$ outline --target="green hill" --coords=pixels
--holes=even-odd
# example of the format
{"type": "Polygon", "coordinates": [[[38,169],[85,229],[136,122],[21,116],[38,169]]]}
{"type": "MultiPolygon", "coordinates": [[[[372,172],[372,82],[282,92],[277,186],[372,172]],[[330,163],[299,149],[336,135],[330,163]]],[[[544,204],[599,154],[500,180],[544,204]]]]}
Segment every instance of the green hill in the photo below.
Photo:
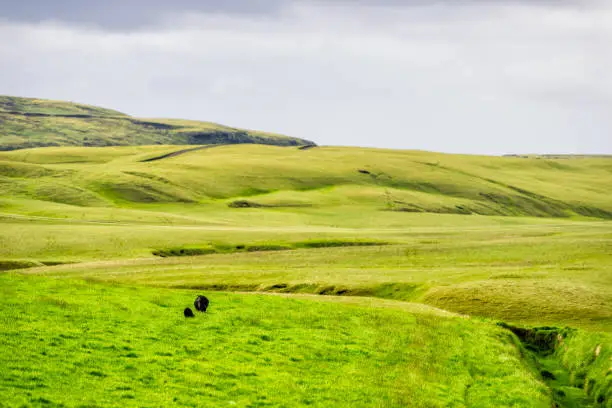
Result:
{"type": "Polygon", "coordinates": [[[537,371],[525,363],[511,336],[499,327],[461,318],[434,308],[404,307],[383,302],[327,301],[219,293],[211,295],[211,310],[188,321],[182,317],[182,309],[192,301],[195,291],[105,286],[0,275],[0,320],[10,322],[0,333],[0,364],[5,368],[0,374],[0,392],[5,406],[169,406],[364,407],[369,406],[390,407],[501,406],[550,408],[553,398],[537,371]]]}
{"type": "Polygon", "coordinates": [[[364,209],[398,212],[550,217],[584,216],[607,219],[612,218],[612,203],[608,193],[612,177],[612,160],[602,158],[565,160],[559,159],[526,159],[440,154],[414,151],[329,147],[306,149],[249,145],[183,149],[167,146],[96,148],[78,148],[74,147],[31,149],[0,153],[0,184],[3,197],[31,199],[89,207],[133,207],[141,204],[202,203],[225,206],[271,208],[330,208],[347,207],[349,212],[364,209]]]}
{"type": "Polygon", "coordinates": [[[0,346],[0,393],[8,406],[53,406],[234,405],[238,406],[533,407],[612,407],[612,273],[612,202],[608,193],[612,180],[612,160],[605,157],[494,157],[346,147],[289,147],[243,144],[237,145],[78,147],[49,147],[0,152],[0,346]],[[212,298],[211,312],[187,321],[181,313],[200,292],[212,298]]]}
{"type": "Polygon", "coordinates": [[[172,119],[145,119],[135,118],[119,112],[103,108],[67,102],[6,96],[0,96],[0,150],[11,150],[49,146],[115,146],[138,145],[192,145],[250,143],[290,146],[315,144],[306,140],[268,133],[234,128],[207,122],[172,119]]]}

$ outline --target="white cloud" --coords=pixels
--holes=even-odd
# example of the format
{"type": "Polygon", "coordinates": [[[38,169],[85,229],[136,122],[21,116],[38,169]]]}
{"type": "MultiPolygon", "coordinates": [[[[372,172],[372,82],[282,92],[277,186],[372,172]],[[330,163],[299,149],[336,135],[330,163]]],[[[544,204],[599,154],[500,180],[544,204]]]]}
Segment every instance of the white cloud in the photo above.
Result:
{"type": "Polygon", "coordinates": [[[230,125],[278,131],[328,144],[360,145],[480,153],[535,152],[612,152],[612,118],[609,114],[612,101],[612,54],[608,53],[612,40],[612,9],[600,7],[559,7],[521,3],[471,4],[458,7],[442,3],[405,7],[350,6],[346,4],[296,3],[277,14],[265,16],[230,14],[168,14],[162,26],[134,31],[112,31],[55,23],[32,24],[4,22],[0,26],[0,93],[74,100],[119,109],[135,115],[182,117],[216,121],[230,125]]]}

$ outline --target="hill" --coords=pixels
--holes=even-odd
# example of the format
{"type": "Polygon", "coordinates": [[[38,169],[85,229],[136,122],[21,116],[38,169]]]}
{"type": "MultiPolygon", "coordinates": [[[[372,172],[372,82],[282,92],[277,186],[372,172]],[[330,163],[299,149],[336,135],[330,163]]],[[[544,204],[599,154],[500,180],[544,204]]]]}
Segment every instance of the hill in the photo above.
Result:
{"type": "Polygon", "coordinates": [[[234,128],[213,123],[174,119],[145,119],[135,118],[116,111],[92,106],[67,102],[7,96],[0,96],[0,150],[11,150],[49,146],[115,146],[138,145],[193,145],[216,144],[253,143],[287,146],[310,145],[315,143],[306,140],[269,133],[234,128]]]}
{"type": "Polygon", "coordinates": [[[0,333],[0,364],[5,368],[0,374],[0,391],[7,406],[190,406],[287,407],[291,406],[336,407],[379,406],[390,407],[501,406],[549,408],[552,404],[552,396],[536,370],[525,363],[511,336],[499,327],[461,318],[432,308],[420,307],[404,308],[382,302],[319,301],[239,294],[212,293],[210,311],[187,321],[179,311],[191,302],[195,291],[118,287],[0,275],[0,320],[10,322],[0,333]],[[32,293],[41,294],[32,303],[32,293]],[[27,394],[17,386],[29,388],[27,394]]]}
{"type": "Polygon", "coordinates": [[[425,152],[337,147],[295,148],[253,145],[235,145],[193,150],[169,146],[36,148],[0,153],[0,212],[4,238],[0,234],[0,269],[63,264],[42,270],[55,276],[77,276],[95,280],[164,286],[360,295],[424,302],[455,311],[522,322],[603,328],[612,323],[612,297],[606,276],[612,206],[607,189],[612,182],[612,160],[600,158],[528,159],[441,154],[425,152]]]}
{"type": "Polygon", "coordinates": [[[2,322],[0,392],[9,406],[97,405],[106,406],[176,405],[297,406],[382,406],[611,407],[612,309],[612,203],[608,197],[612,178],[612,159],[595,157],[555,158],[492,157],[344,147],[286,147],[245,144],[228,146],[194,146],[49,147],[0,152],[0,316],[2,322]],[[181,311],[203,292],[212,299],[211,312],[186,321],[181,311]]]}
{"type": "Polygon", "coordinates": [[[612,159],[526,159],[440,154],[414,151],[329,147],[307,149],[249,145],[179,149],[169,146],[97,148],[56,148],[30,149],[0,153],[0,183],[4,197],[40,200],[87,207],[133,207],[141,204],[202,203],[225,206],[271,208],[328,208],[347,207],[349,212],[366,208],[381,211],[400,212],[550,217],[586,216],[607,219],[612,218],[612,203],[608,194],[612,171],[612,159]]]}

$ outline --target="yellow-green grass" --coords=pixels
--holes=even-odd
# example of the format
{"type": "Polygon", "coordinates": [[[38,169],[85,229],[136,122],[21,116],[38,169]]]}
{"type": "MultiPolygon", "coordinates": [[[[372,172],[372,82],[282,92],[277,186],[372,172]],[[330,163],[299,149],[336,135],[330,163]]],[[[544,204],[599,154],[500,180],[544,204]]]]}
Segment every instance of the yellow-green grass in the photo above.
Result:
{"type": "Polygon", "coordinates": [[[0,95],[0,112],[16,112],[34,114],[61,115],[81,115],[112,116],[125,116],[120,112],[94,106],[61,101],[33,98],[28,98],[0,95]]]}
{"type": "Polygon", "coordinates": [[[218,146],[150,162],[142,161],[174,151],[174,147],[56,148],[26,150],[0,154],[5,166],[0,202],[0,261],[15,262],[72,263],[86,261],[114,261],[108,264],[49,268],[45,273],[85,276],[95,279],[178,287],[218,287],[243,290],[277,289],[317,293],[345,293],[423,301],[456,311],[523,322],[565,324],[608,330],[610,323],[610,222],[581,217],[576,214],[606,216],[611,204],[604,186],[610,184],[610,159],[544,160],[451,155],[422,152],[329,147],[303,150],[273,146],[218,146]],[[344,240],[377,240],[394,244],[386,247],[307,249],[261,253],[221,254],[192,259],[162,260],[153,256],[154,251],[207,248],[217,245],[290,246],[311,239],[344,240]],[[459,208],[505,216],[439,214],[459,208]],[[262,208],[232,208],[227,204],[246,199],[262,208]],[[115,259],[146,258],[123,265],[115,259]],[[415,214],[396,209],[427,211],[415,214]],[[539,215],[537,219],[510,215],[539,215]]]}
{"type": "MultiPolygon", "coordinates": [[[[578,332],[559,342],[553,355],[540,361],[540,365],[545,368],[548,363],[557,378],[549,385],[554,389],[557,396],[570,395],[576,392],[576,388],[581,389],[591,396],[590,401],[596,406],[608,408],[612,406],[612,368],[609,363],[612,359],[612,334],[578,332]],[[555,372],[555,367],[563,369],[555,372]]],[[[587,402],[582,404],[588,406],[587,402]]]]}
{"type": "Polygon", "coordinates": [[[239,143],[258,143],[280,145],[308,145],[312,142],[296,138],[264,132],[239,129],[208,122],[165,119],[150,119],[134,118],[120,112],[92,106],[59,101],[0,96],[0,150],[10,150],[48,146],[119,146],[173,144],[177,145],[239,143]]]}
{"type": "Polygon", "coordinates": [[[49,148],[0,153],[0,196],[42,200],[82,206],[106,206],[133,207],[143,203],[167,203],[230,204],[237,200],[248,200],[264,208],[323,209],[344,206],[361,207],[379,211],[419,212],[548,217],[586,216],[612,219],[612,203],[607,193],[612,177],[612,159],[547,160],[451,155],[422,152],[330,147],[303,150],[273,146],[237,145],[193,151],[159,160],[142,162],[147,159],[159,157],[180,149],[176,147],[49,148]]]}
{"type": "MultiPolygon", "coordinates": [[[[610,404],[608,367],[612,319],[612,208],[607,188],[612,184],[612,160],[603,158],[527,159],[438,154],[425,152],[332,147],[306,149],[245,145],[214,147],[167,156],[184,148],[173,146],[31,149],[0,153],[0,271],[18,269],[32,278],[3,273],[4,289],[19,288],[4,298],[23,308],[25,287],[58,293],[42,300],[63,310],[51,322],[36,314],[42,325],[63,327],[72,332],[85,318],[99,319],[101,313],[119,317],[113,322],[139,337],[134,325],[143,325],[143,332],[175,329],[180,336],[192,335],[190,323],[183,322],[178,299],[203,290],[227,305],[237,301],[250,311],[256,304],[272,313],[264,319],[296,321],[270,330],[302,332],[310,316],[324,316],[332,309],[338,313],[322,331],[343,325],[338,321],[361,313],[393,313],[393,319],[416,319],[416,326],[403,323],[353,321],[356,332],[345,335],[367,348],[375,345],[359,340],[374,327],[387,335],[425,330],[448,339],[465,328],[484,337],[497,332],[500,345],[510,338],[493,325],[500,320],[517,325],[580,327],[549,355],[538,355],[536,362],[517,344],[526,372],[535,366],[556,372],[557,379],[548,383],[561,407],[584,406],[603,398],[599,406],[610,404]],[[128,300],[148,297],[173,299],[158,324],[149,322],[152,311],[128,300]],[[84,305],[94,296],[113,292],[111,304],[86,315],[84,305]],[[212,290],[264,292],[283,296],[213,294],[212,290]],[[373,246],[346,246],[358,242],[386,244],[373,246]],[[593,358],[596,346],[602,345],[601,358],[593,358]],[[424,324],[421,315],[433,316],[434,322],[424,324]],[[459,326],[446,330],[445,319],[459,326]],[[203,256],[179,256],[213,252],[203,256]]],[[[390,359],[336,363],[322,360],[311,366],[324,371],[326,377],[279,394],[289,406],[306,405],[304,395],[321,394],[311,404],[321,406],[338,405],[335,390],[346,391],[352,384],[351,407],[359,397],[370,406],[427,406],[511,406],[512,388],[492,380],[494,395],[470,400],[471,388],[449,387],[447,378],[431,367],[437,364],[470,367],[472,357],[487,364],[488,358],[464,349],[457,361],[445,354],[425,357],[432,386],[392,368],[393,385],[363,382],[389,369],[386,363],[404,358],[405,347],[387,349],[390,359]]],[[[111,405],[123,405],[122,394],[136,405],[165,405],[177,387],[160,397],[145,381],[118,392],[111,405]]],[[[198,375],[187,380],[185,405],[204,395],[214,404],[235,394],[223,394],[226,381],[201,383],[198,375]]],[[[245,406],[265,405],[250,398],[254,395],[276,396],[275,382],[285,383],[266,371],[268,375],[229,399],[245,406]]],[[[125,382],[126,376],[106,363],[115,356],[93,350],[98,381],[125,382]]],[[[43,404],[45,400],[62,403],[62,393],[12,394],[11,404],[43,404]]],[[[514,406],[550,406],[552,391],[545,389],[528,403],[519,398],[514,406]]],[[[310,342],[295,343],[294,348],[336,350],[317,336],[310,342]]],[[[78,332],[56,357],[61,358],[84,337],[78,332]]],[[[44,370],[58,372],[69,367],[53,359],[44,370]]],[[[423,333],[423,343],[436,348],[443,342],[423,333]]],[[[236,333],[227,331],[214,338],[227,342],[236,333]]],[[[142,344],[144,348],[171,347],[163,342],[142,344]]],[[[539,390],[541,379],[536,371],[530,385],[539,390]]],[[[220,370],[207,361],[196,370],[220,370]]],[[[255,316],[237,307],[234,316],[255,316]]],[[[179,360],[178,367],[192,367],[193,361],[179,360]]],[[[89,386],[89,372],[83,373],[83,387],[89,386]]],[[[234,342],[240,357],[249,353],[234,342]]],[[[202,337],[188,337],[190,348],[202,337]]],[[[48,384],[38,375],[31,384],[48,384]]],[[[171,370],[159,370],[167,379],[171,370]]],[[[103,391],[94,387],[93,396],[103,391]]]]}
{"type": "MultiPolygon", "coordinates": [[[[309,226],[295,227],[248,227],[204,225],[146,225],[64,224],[57,221],[48,222],[14,221],[4,223],[0,238],[2,259],[50,262],[69,262],[73,264],[31,269],[27,272],[63,277],[78,277],[90,280],[171,287],[212,288],[231,290],[258,290],[371,296],[424,302],[461,313],[485,316],[523,323],[566,325],[607,331],[612,329],[612,226],[607,222],[587,222],[565,221],[550,225],[542,224],[427,227],[356,229],[309,226]],[[211,248],[219,245],[223,253],[194,257],[160,258],[153,255],[156,250],[179,248],[211,248]],[[389,245],[336,247],[334,243],[355,240],[389,243],[389,245]],[[301,248],[301,242],[315,239],[329,242],[330,248],[301,248]],[[249,246],[274,249],[293,248],[298,249],[249,252],[249,246]]],[[[424,214],[410,214],[416,219],[424,214]]]]}
{"type": "Polygon", "coordinates": [[[515,338],[507,331],[494,325],[424,308],[399,308],[386,304],[374,307],[343,302],[319,302],[313,299],[290,299],[277,297],[219,293],[209,294],[211,305],[208,312],[186,320],[181,313],[200,292],[194,291],[95,285],[76,281],[61,281],[0,274],[0,346],[0,392],[3,406],[187,406],[288,407],[292,406],[343,407],[551,407],[552,395],[536,368],[523,359],[515,338]]]}

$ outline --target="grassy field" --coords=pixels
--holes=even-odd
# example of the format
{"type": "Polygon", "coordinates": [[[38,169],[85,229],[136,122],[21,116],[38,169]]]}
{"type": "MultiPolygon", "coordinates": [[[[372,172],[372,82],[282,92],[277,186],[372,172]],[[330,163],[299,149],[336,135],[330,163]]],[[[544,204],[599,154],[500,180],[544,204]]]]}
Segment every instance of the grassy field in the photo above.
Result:
{"type": "Polygon", "coordinates": [[[213,294],[211,311],[190,321],[182,317],[182,307],[190,305],[197,292],[189,291],[113,287],[5,275],[0,277],[2,290],[0,316],[3,327],[0,337],[3,347],[0,357],[0,391],[5,405],[136,406],[319,406],[374,407],[521,406],[550,407],[551,396],[538,374],[525,365],[510,335],[500,328],[426,309],[398,310],[390,306],[377,307],[249,295],[213,294]]]}
{"type": "Polygon", "coordinates": [[[257,143],[277,145],[310,145],[312,142],[286,136],[264,132],[239,129],[213,123],[175,119],[151,119],[135,118],[113,110],[93,106],[60,101],[4,96],[0,95],[0,150],[10,150],[48,146],[118,146],[172,144],[178,145],[240,143],[257,143]]]}
{"type": "MultiPolygon", "coordinates": [[[[357,215],[365,209],[407,213],[412,212],[514,216],[559,217],[581,216],[612,219],[612,204],[608,193],[612,167],[612,160],[603,158],[554,160],[452,155],[412,151],[327,147],[307,149],[254,145],[233,145],[197,150],[153,161],[148,160],[167,156],[181,149],[169,146],[98,148],[55,148],[29,149],[0,153],[0,185],[3,197],[41,200],[84,207],[110,207],[133,208],[141,204],[200,204],[196,206],[161,208],[162,212],[202,214],[219,211],[219,207],[243,201],[247,206],[307,211],[329,208],[348,207],[357,215]]],[[[330,216],[324,220],[326,224],[335,222],[330,216]]]]}
{"type": "Polygon", "coordinates": [[[27,272],[93,280],[165,287],[337,294],[349,294],[424,302],[458,312],[532,324],[557,324],[606,330],[612,327],[612,291],[610,226],[606,223],[566,223],[570,225],[493,227],[471,230],[420,227],[404,232],[367,230],[352,234],[350,230],[319,232],[315,229],[300,231],[284,231],[280,229],[238,229],[211,227],[90,226],[53,224],[32,226],[21,223],[4,224],[6,236],[17,238],[22,246],[12,245],[7,237],[5,248],[12,247],[14,258],[23,260],[27,254],[34,257],[29,260],[46,263],[75,262],[79,263],[31,269],[27,272]],[[199,249],[212,254],[200,256],[156,257],[153,252],[165,249],[168,253],[199,249]],[[372,239],[391,245],[369,246],[332,246],[354,243],[355,237],[372,239]],[[304,248],[315,237],[328,237],[314,241],[329,248],[304,248]],[[111,254],[137,259],[116,259],[111,254]],[[83,259],[95,260],[83,263],[83,259]]]}
{"type": "Polygon", "coordinates": [[[208,405],[269,406],[509,406],[612,407],[612,203],[608,191],[612,181],[612,160],[604,158],[566,158],[550,159],[449,155],[423,152],[331,147],[306,149],[243,145],[215,147],[166,156],[180,149],[175,146],[29,149],[0,153],[0,266],[3,295],[0,365],[13,360],[18,346],[26,349],[1,377],[0,394],[9,396],[5,405],[189,406],[205,400],[208,405]],[[210,294],[216,306],[209,315],[186,321],[181,312],[199,292],[210,294]],[[47,353],[42,367],[33,368],[42,348],[47,353]],[[523,329],[511,334],[500,322],[523,329]],[[545,336],[532,327],[548,326],[545,336]],[[66,390],[76,384],[75,393],[66,398],[66,390]]]}

